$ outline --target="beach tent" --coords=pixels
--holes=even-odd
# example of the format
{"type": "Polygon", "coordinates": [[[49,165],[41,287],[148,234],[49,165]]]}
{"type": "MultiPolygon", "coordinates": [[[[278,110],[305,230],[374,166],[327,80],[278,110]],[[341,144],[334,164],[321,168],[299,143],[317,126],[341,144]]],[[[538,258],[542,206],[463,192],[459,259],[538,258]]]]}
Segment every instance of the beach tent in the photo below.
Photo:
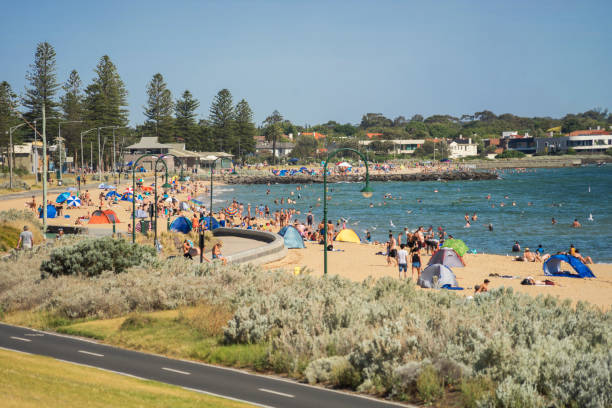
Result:
{"type": "Polygon", "coordinates": [[[343,242],[347,242],[360,243],[360,239],[358,235],[351,229],[346,228],[346,229],[341,230],[338,234],[335,239],[337,241],[343,242]]]}
{"type": "Polygon", "coordinates": [[[136,218],[148,218],[148,216],[149,216],[147,212],[141,209],[137,209],[135,214],[136,218]]]}
{"type": "Polygon", "coordinates": [[[441,264],[432,264],[425,268],[422,272],[417,284],[424,288],[439,288],[445,285],[449,285],[452,287],[458,286],[456,278],[454,274],[450,268],[441,264]],[[437,283],[435,283],[436,277],[437,279],[437,283]]]}
{"type": "Polygon", "coordinates": [[[70,197],[71,193],[69,192],[64,192],[57,197],[56,202],[56,203],[60,204],[64,202],[70,197]]]}
{"type": "Polygon", "coordinates": [[[284,243],[287,248],[305,248],[302,236],[296,228],[290,225],[282,228],[278,233],[280,235],[284,238],[284,243]]]}
{"type": "Polygon", "coordinates": [[[114,190],[110,191],[104,196],[108,199],[109,198],[115,197],[113,196],[121,197],[121,194],[118,193],[114,190]]]}
{"type": "Polygon", "coordinates": [[[454,249],[450,248],[441,248],[433,254],[427,265],[440,264],[450,267],[465,267],[465,264],[463,260],[457,253],[454,249]]]}
{"type": "Polygon", "coordinates": [[[550,276],[558,276],[582,278],[595,278],[595,276],[589,267],[577,258],[570,255],[552,255],[543,265],[543,270],[545,275],[550,276]],[[567,271],[562,271],[562,262],[569,264],[577,274],[567,271]]]}
{"type": "Polygon", "coordinates": [[[112,224],[112,222],[107,215],[103,212],[99,210],[95,210],[92,214],[89,220],[88,224],[112,224]]]}
{"type": "Polygon", "coordinates": [[[170,227],[170,231],[180,232],[185,234],[189,233],[192,229],[192,223],[188,218],[183,216],[179,216],[171,223],[170,227]]]}
{"type": "MultiPolygon", "coordinates": [[[[207,229],[211,229],[208,226],[210,219],[209,217],[204,217],[204,218],[200,220],[202,225],[207,229]]],[[[212,229],[220,228],[219,227],[219,223],[213,216],[212,221],[212,229]]]]}
{"type": "Polygon", "coordinates": [[[450,248],[454,249],[457,254],[462,257],[463,256],[469,251],[469,249],[465,243],[462,240],[458,239],[449,239],[444,241],[443,248],[450,248]]]}
{"type": "Polygon", "coordinates": [[[112,210],[104,210],[103,212],[107,217],[110,221],[112,223],[120,223],[120,221],[118,217],[114,211],[112,210]]]}
{"type": "MultiPolygon", "coordinates": [[[[47,207],[47,218],[54,218],[57,216],[57,212],[55,206],[48,204],[47,207]]],[[[43,213],[42,211],[43,210],[39,211],[39,218],[43,218],[43,213]]]]}

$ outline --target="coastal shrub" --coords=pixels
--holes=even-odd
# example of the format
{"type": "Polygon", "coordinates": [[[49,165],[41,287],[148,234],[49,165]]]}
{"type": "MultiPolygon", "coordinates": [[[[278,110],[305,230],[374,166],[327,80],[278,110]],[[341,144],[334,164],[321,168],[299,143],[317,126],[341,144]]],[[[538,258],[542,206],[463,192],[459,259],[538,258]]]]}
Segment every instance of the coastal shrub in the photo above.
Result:
{"type": "Polygon", "coordinates": [[[492,404],[495,388],[494,383],[488,378],[483,376],[470,379],[464,379],[460,385],[461,399],[462,403],[465,408],[477,408],[486,405],[483,403],[490,400],[492,404]]]}
{"type": "Polygon", "coordinates": [[[419,397],[426,403],[430,403],[442,397],[444,393],[444,386],[435,369],[432,365],[426,365],[421,371],[416,381],[416,387],[419,397]]]}
{"type": "Polygon", "coordinates": [[[115,273],[120,273],[132,266],[150,263],[156,258],[154,248],[137,244],[132,244],[124,240],[107,237],[99,239],[87,239],[71,246],[59,248],[51,252],[50,259],[43,262],[40,268],[41,272],[49,274],[53,276],[66,275],[95,276],[100,274],[104,271],[111,271],[115,273]]]}
{"type": "Polygon", "coordinates": [[[0,212],[0,252],[8,252],[15,248],[18,242],[20,233],[23,231],[23,226],[26,224],[33,235],[35,244],[40,244],[43,240],[42,225],[34,212],[23,210],[10,209],[10,210],[0,212]]]}

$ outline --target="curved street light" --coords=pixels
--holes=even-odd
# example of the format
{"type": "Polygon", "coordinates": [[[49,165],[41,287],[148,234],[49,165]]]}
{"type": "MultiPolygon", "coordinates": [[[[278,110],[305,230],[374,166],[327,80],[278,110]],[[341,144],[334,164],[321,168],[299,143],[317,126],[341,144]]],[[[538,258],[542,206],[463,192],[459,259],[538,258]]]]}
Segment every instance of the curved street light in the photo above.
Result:
{"type": "MultiPolygon", "coordinates": [[[[135,213],[135,171],[137,167],[138,162],[142,159],[148,157],[152,157],[158,159],[158,155],[152,154],[143,154],[134,161],[132,170],[133,182],[132,201],[133,205],[132,212],[132,243],[135,243],[136,221],[135,223],[136,218],[135,213]]],[[[154,207],[155,215],[157,215],[157,202],[155,202],[154,207]]],[[[157,194],[157,183],[155,183],[155,197],[157,194]]],[[[166,178],[167,176],[167,167],[166,163],[162,161],[162,162],[166,168],[166,178]]],[[[157,161],[154,165],[157,166],[157,161]]]]}
{"type": "Polygon", "coordinates": [[[324,195],[324,270],[324,275],[327,276],[327,204],[327,170],[328,162],[338,153],[342,151],[350,151],[359,155],[363,160],[365,164],[366,174],[365,186],[360,191],[365,199],[373,196],[373,190],[370,186],[369,179],[368,162],[365,156],[360,152],[351,148],[340,148],[328,154],[328,155],[324,164],[323,173],[324,195]]]}

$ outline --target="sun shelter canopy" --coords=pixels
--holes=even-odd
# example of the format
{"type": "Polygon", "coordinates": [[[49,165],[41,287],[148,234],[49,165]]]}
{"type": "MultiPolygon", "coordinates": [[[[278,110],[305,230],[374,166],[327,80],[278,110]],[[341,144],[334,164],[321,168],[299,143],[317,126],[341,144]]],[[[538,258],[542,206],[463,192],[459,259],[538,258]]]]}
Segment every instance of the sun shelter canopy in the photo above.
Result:
{"type": "Polygon", "coordinates": [[[183,216],[180,216],[173,221],[170,226],[170,231],[180,232],[185,234],[189,233],[192,229],[192,222],[187,218],[183,216]]]}
{"type": "Polygon", "coordinates": [[[149,216],[147,212],[141,209],[137,209],[135,214],[136,218],[148,218],[148,216],[149,216]]]}
{"type": "Polygon", "coordinates": [[[543,265],[543,270],[545,275],[550,276],[558,276],[582,278],[595,278],[595,276],[589,267],[577,258],[570,255],[552,255],[543,265]],[[576,273],[572,273],[571,271],[562,271],[562,265],[563,262],[570,265],[576,273]]]}
{"type": "MultiPolygon", "coordinates": [[[[210,217],[204,217],[202,220],[202,225],[207,229],[211,229],[209,226],[210,217]]],[[[212,220],[212,229],[214,229],[219,228],[219,224],[217,220],[213,217],[212,220]]]]}
{"type": "Polygon", "coordinates": [[[454,249],[450,248],[441,248],[433,254],[427,265],[440,264],[450,267],[448,268],[457,267],[464,267],[465,265],[463,260],[457,253],[454,249]]]}
{"type": "MultiPolygon", "coordinates": [[[[57,216],[57,212],[55,206],[49,204],[45,207],[47,207],[47,218],[54,218],[57,216]]],[[[42,209],[39,213],[39,218],[43,218],[43,212],[42,209]]]]}
{"type": "Polygon", "coordinates": [[[360,239],[358,235],[356,234],[354,230],[346,228],[346,229],[341,230],[336,237],[336,241],[345,242],[347,242],[360,243],[360,239]]]}
{"type": "Polygon", "coordinates": [[[451,248],[455,250],[458,255],[462,257],[467,253],[469,249],[465,243],[462,240],[458,239],[449,239],[444,241],[443,248],[451,248]]]}
{"type": "Polygon", "coordinates": [[[88,223],[89,224],[112,224],[112,222],[110,218],[104,212],[97,210],[92,213],[92,214],[88,223]]]}
{"type": "Polygon", "coordinates": [[[103,212],[107,217],[110,221],[112,223],[120,223],[120,221],[117,215],[116,214],[113,210],[104,210],[103,212]]]}
{"type": "Polygon", "coordinates": [[[70,192],[65,192],[59,195],[58,196],[56,200],[56,203],[60,204],[66,201],[71,194],[70,192]]]}
{"type": "Polygon", "coordinates": [[[422,272],[417,284],[424,288],[440,288],[445,285],[449,285],[452,287],[458,286],[456,278],[454,274],[450,268],[441,264],[432,264],[425,268],[422,272]]]}
{"type": "Polygon", "coordinates": [[[284,238],[284,243],[287,248],[305,248],[302,236],[296,228],[292,226],[285,226],[280,230],[278,234],[284,238]]]}

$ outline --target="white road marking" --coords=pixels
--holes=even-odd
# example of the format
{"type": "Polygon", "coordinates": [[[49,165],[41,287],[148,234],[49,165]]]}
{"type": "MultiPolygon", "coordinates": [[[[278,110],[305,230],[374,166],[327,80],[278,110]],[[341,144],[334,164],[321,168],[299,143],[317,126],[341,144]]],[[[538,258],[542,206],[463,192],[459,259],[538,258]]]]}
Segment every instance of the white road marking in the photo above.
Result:
{"type": "Polygon", "coordinates": [[[178,370],[170,368],[162,367],[162,370],[164,370],[181,374],[186,375],[190,375],[190,373],[185,371],[178,370]]]}
{"type": "Polygon", "coordinates": [[[90,355],[98,357],[104,357],[104,355],[103,354],[93,353],[95,352],[90,352],[82,350],[78,350],[79,353],[90,355]]]}
{"type": "Polygon", "coordinates": [[[294,398],[295,396],[293,395],[280,392],[263,388],[259,388],[258,390],[260,391],[278,395],[290,398],[294,398]]]}
{"type": "Polygon", "coordinates": [[[230,400],[248,404],[264,408],[275,408],[268,405],[261,404],[256,402],[240,399],[225,395],[202,390],[200,389],[193,388],[187,387],[182,387],[182,388],[190,391],[213,396],[230,400]]]}
{"type": "Polygon", "coordinates": [[[23,341],[26,342],[31,342],[31,340],[29,339],[19,337],[11,336],[10,338],[17,340],[23,341]]]}
{"type": "Polygon", "coordinates": [[[36,333],[28,333],[26,334],[25,335],[25,336],[40,337],[44,336],[44,334],[36,333]]]}

